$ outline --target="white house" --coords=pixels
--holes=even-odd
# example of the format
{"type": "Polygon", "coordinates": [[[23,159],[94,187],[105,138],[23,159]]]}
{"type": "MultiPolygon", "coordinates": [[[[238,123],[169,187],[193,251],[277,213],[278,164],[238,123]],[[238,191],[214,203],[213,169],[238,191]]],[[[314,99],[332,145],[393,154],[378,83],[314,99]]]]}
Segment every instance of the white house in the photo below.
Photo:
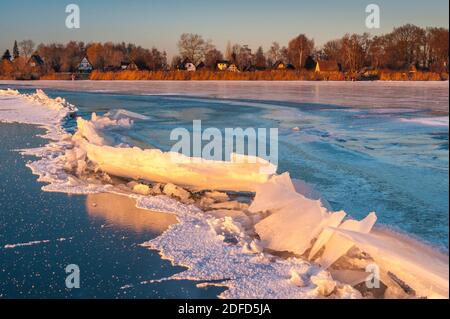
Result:
{"type": "Polygon", "coordinates": [[[185,59],[184,59],[178,67],[179,70],[192,71],[196,71],[197,68],[196,68],[195,64],[190,61],[191,60],[187,58],[185,59]]]}
{"type": "Polygon", "coordinates": [[[192,63],[186,63],[185,65],[185,69],[188,71],[196,71],[196,66],[192,63]]]}
{"type": "Polygon", "coordinates": [[[93,70],[93,66],[92,65],[87,58],[88,57],[84,57],[80,63],[77,68],[78,72],[83,73],[89,73],[93,70]]]}

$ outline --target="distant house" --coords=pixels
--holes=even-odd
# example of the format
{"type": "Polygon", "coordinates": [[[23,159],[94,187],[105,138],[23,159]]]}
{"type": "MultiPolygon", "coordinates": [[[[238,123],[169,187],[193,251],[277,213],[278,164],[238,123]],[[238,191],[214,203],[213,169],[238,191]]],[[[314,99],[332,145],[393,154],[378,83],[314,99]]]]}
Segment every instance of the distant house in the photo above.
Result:
{"type": "Polygon", "coordinates": [[[194,64],[189,62],[190,63],[186,63],[185,66],[185,70],[188,71],[192,72],[196,71],[196,66],[194,64]]]}
{"type": "Polygon", "coordinates": [[[218,60],[216,63],[216,69],[220,71],[224,71],[228,70],[229,65],[230,67],[230,62],[225,60],[218,60]]]}
{"type": "Polygon", "coordinates": [[[178,70],[190,71],[191,72],[196,71],[196,67],[194,63],[191,62],[189,58],[185,58],[178,66],[178,70]]]}
{"type": "Polygon", "coordinates": [[[278,70],[294,70],[295,68],[292,64],[286,63],[282,61],[278,61],[274,64],[273,69],[278,70]]]}
{"type": "Polygon", "coordinates": [[[93,68],[92,64],[89,61],[87,57],[84,57],[81,61],[77,67],[77,71],[80,73],[88,73],[92,72],[93,68]]]}
{"type": "Polygon", "coordinates": [[[315,72],[319,73],[322,72],[340,72],[341,70],[341,68],[337,61],[333,60],[320,60],[316,62],[315,72]]]}
{"type": "Polygon", "coordinates": [[[27,62],[27,65],[29,69],[29,75],[30,79],[39,79],[41,74],[45,73],[45,65],[44,61],[39,55],[35,54],[31,56],[27,62]]]}
{"type": "Polygon", "coordinates": [[[281,61],[277,61],[274,65],[273,68],[276,70],[285,70],[286,68],[286,63],[285,63],[281,61]]]}
{"type": "Polygon", "coordinates": [[[27,63],[30,67],[35,69],[39,69],[44,66],[44,60],[38,55],[35,54],[31,56],[27,63]]]}
{"type": "Polygon", "coordinates": [[[139,71],[139,68],[136,63],[132,60],[130,61],[122,61],[121,64],[121,70],[138,71],[139,71]]]}
{"type": "Polygon", "coordinates": [[[234,72],[240,72],[238,68],[235,64],[230,64],[227,69],[227,71],[234,72]]]}

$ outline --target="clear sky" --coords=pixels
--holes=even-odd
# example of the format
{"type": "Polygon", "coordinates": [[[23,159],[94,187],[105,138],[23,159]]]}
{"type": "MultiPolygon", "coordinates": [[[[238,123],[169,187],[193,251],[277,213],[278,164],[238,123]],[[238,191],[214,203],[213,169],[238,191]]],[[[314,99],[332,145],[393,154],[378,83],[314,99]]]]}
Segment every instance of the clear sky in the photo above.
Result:
{"type": "Polygon", "coordinates": [[[176,44],[180,34],[185,32],[202,34],[205,38],[210,39],[223,51],[228,40],[234,43],[247,44],[254,49],[261,44],[266,51],[274,40],[285,46],[289,40],[300,33],[304,33],[313,38],[319,46],[328,40],[340,37],[346,33],[362,33],[367,31],[375,35],[391,31],[393,27],[408,23],[412,23],[421,26],[441,26],[449,28],[449,0],[310,0],[306,1],[294,0],[121,0],[0,0],[0,49],[2,53],[8,47],[11,51],[14,40],[32,39],[35,43],[66,42],[70,40],[77,40],[86,42],[95,41],[132,42],[149,48],[155,46],[172,56],[177,51],[176,44]],[[381,9],[381,28],[374,31],[365,28],[365,7],[371,3],[377,3],[381,9]],[[81,10],[81,29],[66,29],[65,24],[66,17],[65,6],[71,3],[78,4],[81,10]]]}

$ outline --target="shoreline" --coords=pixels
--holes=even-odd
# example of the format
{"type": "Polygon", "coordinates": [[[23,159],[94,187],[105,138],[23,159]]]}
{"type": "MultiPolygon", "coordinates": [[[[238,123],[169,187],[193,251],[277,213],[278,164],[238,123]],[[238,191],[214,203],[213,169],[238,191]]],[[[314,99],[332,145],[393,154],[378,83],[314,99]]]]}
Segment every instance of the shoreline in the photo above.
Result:
{"type": "Polygon", "coordinates": [[[234,80],[206,79],[182,79],[178,80],[174,79],[112,79],[79,79],[75,80],[67,79],[42,79],[24,80],[14,79],[0,78],[0,82],[15,82],[19,83],[34,82],[106,82],[180,82],[215,82],[220,83],[224,82],[235,83],[275,83],[279,82],[286,83],[297,83],[301,82],[312,83],[364,83],[368,84],[381,82],[382,83],[448,83],[450,79],[438,80],[355,80],[303,80],[299,79],[293,80],[284,80],[280,79],[270,80],[262,79],[264,80],[246,80],[238,79],[234,80]]]}

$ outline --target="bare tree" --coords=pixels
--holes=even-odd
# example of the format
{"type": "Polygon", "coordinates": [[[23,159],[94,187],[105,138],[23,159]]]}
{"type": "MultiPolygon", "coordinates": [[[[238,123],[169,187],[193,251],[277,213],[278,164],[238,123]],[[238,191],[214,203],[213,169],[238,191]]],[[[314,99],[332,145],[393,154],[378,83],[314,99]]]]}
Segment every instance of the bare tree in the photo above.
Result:
{"type": "Polygon", "coordinates": [[[394,31],[390,35],[390,45],[392,45],[392,57],[395,61],[400,67],[411,64],[416,64],[419,62],[424,43],[425,37],[425,31],[421,28],[411,24],[407,24],[405,25],[394,29],[394,31]]]}
{"type": "Polygon", "coordinates": [[[273,42],[271,46],[266,55],[267,55],[267,62],[269,65],[273,65],[278,61],[282,60],[282,54],[280,46],[278,42],[273,42]]]}
{"type": "Polygon", "coordinates": [[[165,51],[161,52],[157,48],[153,47],[151,51],[152,61],[153,64],[151,66],[149,65],[150,70],[163,70],[167,68],[167,54],[165,51]]]}
{"type": "Polygon", "coordinates": [[[31,40],[24,40],[19,43],[19,45],[20,49],[25,58],[29,58],[33,53],[34,51],[35,43],[31,40]]]}
{"type": "Polygon", "coordinates": [[[207,68],[214,69],[218,60],[222,60],[223,58],[222,52],[221,52],[215,48],[211,48],[206,52],[205,59],[205,65],[207,68]]]}
{"type": "Polygon", "coordinates": [[[254,57],[251,50],[248,46],[249,45],[244,45],[242,46],[238,44],[234,44],[232,48],[231,61],[233,63],[240,69],[242,70],[252,65],[254,57]]]}
{"type": "Polygon", "coordinates": [[[173,55],[171,62],[170,67],[175,70],[176,70],[181,63],[182,62],[182,58],[180,56],[176,55],[174,57],[173,55]]]}
{"type": "Polygon", "coordinates": [[[324,44],[323,49],[323,58],[329,60],[335,60],[341,62],[340,53],[341,55],[342,45],[342,40],[331,40],[324,44]]]}
{"type": "Polygon", "coordinates": [[[68,72],[75,72],[80,62],[85,54],[84,42],[78,42],[72,41],[66,44],[64,49],[64,53],[61,58],[61,66],[63,71],[68,72]]]}
{"type": "Polygon", "coordinates": [[[427,31],[428,55],[427,53],[428,63],[428,67],[433,70],[439,72],[448,70],[449,58],[449,30],[444,28],[428,28],[427,31]]]}
{"type": "Polygon", "coordinates": [[[388,58],[386,50],[386,37],[384,36],[375,36],[371,41],[368,49],[367,56],[370,65],[375,68],[377,69],[381,68],[386,67],[388,58]]]}
{"type": "Polygon", "coordinates": [[[303,68],[307,57],[311,55],[314,50],[314,41],[307,38],[305,34],[301,34],[289,42],[288,49],[288,53],[290,61],[295,67],[299,69],[303,68]]]}
{"type": "Polygon", "coordinates": [[[206,51],[210,43],[204,40],[201,35],[184,33],[180,36],[180,40],[178,42],[178,46],[180,54],[183,58],[188,58],[192,63],[197,64],[204,60],[206,51]]]}
{"type": "Polygon", "coordinates": [[[366,63],[367,53],[369,45],[369,35],[366,33],[362,35],[354,34],[350,35],[346,35],[342,38],[341,43],[341,47],[340,62],[343,63],[345,69],[352,71],[357,71],[361,69],[366,63]]]}

